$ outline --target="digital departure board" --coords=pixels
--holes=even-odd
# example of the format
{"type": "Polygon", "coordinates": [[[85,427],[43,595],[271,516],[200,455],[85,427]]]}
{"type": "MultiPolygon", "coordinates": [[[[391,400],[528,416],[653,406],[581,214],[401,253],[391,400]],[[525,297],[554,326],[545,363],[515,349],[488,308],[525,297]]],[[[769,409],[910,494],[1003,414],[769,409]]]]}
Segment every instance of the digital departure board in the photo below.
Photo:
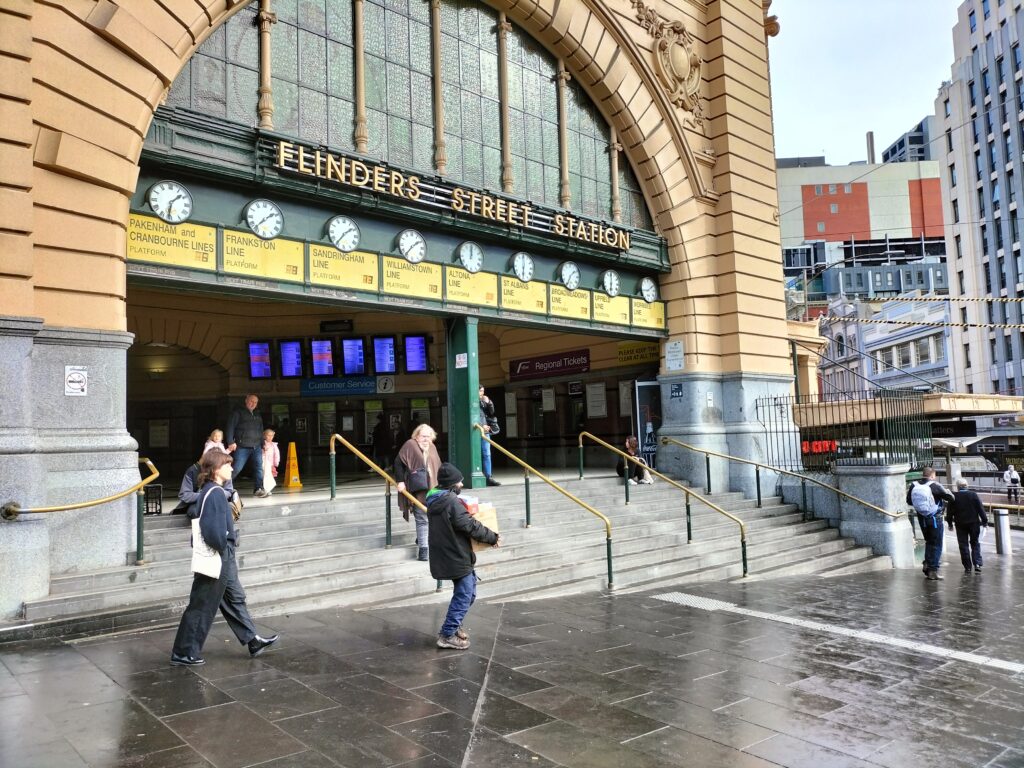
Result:
{"type": "Polygon", "coordinates": [[[248,344],[250,376],[251,379],[269,379],[273,377],[273,373],[271,361],[271,345],[269,341],[250,341],[248,344]]]}
{"type": "Polygon", "coordinates": [[[343,367],[343,373],[346,375],[366,375],[366,369],[364,351],[364,340],[361,338],[347,338],[341,340],[341,344],[343,367]]]}
{"type": "Polygon", "coordinates": [[[427,348],[427,337],[424,335],[405,335],[404,340],[405,364],[405,372],[409,374],[429,372],[427,348]]]}
{"type": "Polygon", "coordinates": [[[396,359],[395,352],[396,340],[394,336],[379,336],[373,338],[374,358],[374,372],[377,374],[393,374],[397,372],[396,359]]]}
{"type": "Polygon", "coordinates": [[[313,377],[330,376],[334,376],[334,362],[333,339],[312,339],[310,343],[311,347],[312,373],[313,377]]]}
{"type": "Polygon", "coordinates": [[[278,343],[279,347],[280,373],[281,378],[301,378],[303,374],[303,363],[302,342],[299,340],[280,340],[278,343]]]}

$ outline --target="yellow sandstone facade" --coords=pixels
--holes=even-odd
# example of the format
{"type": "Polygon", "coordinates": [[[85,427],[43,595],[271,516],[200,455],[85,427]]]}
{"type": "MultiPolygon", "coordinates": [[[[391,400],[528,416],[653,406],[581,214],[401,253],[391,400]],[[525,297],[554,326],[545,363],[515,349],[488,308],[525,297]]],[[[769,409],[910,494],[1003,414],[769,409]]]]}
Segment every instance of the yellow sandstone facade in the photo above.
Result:
{"type": "MultiPolygon", "coordinates": [[[[162,307],[165,296],[129,285],[127,253],[172,235],[130,211],[140,178],[140,159],[155,112],[198,47],[248,2],[244,0],[0,0],[0,352],[7,364],[0,369],[0,503],[15,498],[24,506],[81,501],[123,488],[137,478],[137,446],[125,427],[126,350],[134,343],[173,344],[190,349],[237,373],[245,365],[223,339],[245,336],[231,318],[204,335],[201,301],[162,307]],[[66,387],[69,366],[89,368],[87,397],[72,397],[66,387]]],[[[487,3],[559,60],[560,76],[577,82],[607,122],[638,183],[657,232],[667,245],[669,270],[658,281],[665,314],[660,373],[665,433],[756,458],[759,452],[750,436],[753,397],[791,391],[792,369],[782,282],[767,42],[779,29],[764,0],[493,0],[487,3]],[[666,365],[665,345],[678,342],[683,353],[666,365]],[[684,394],[671,400],[667,387],[684,394]]],[[[0,616],[27,595],[45,592],[48,573],[122,563],[135,533],[130,500],[48,520],[0,528],[0,557],[33,551],[51,565],[45,574],[25,568],[10,576],[0,600],[0,616]]],[[[278,140],[276,163],[282,169],[414,202],[421,196],[420,178],[278,140]]],[[[481,356],[481,376],[501,378],[514,357],[570,349],[575,337],[511,326],[488,332],[487,346],[501,352],[481,356]]],[[[532,203],[454,185],[451,210],[512,228],[536,224],[532,203]]],[[[599,225],[567,211],[552,217],[548,234],[572,244],[629,250],[632,234],[614,220],[599,225]]],[[[592,362],[599,367],[622,361],[622,349],[607,340],[593,345],[592,362]]],[[[259,125],[272,123],[269,94],[260,89],[259,125]]],[[[233,374],[226,397],[244,394],[244,376],[233,374]]],[[[474,278],[447,270],[449,291],[474,278]]],[[[199,232],[199,247],[214,255],[214,234],[199,232]]],[[[686,460],[667,455],[666,468],[686,474],[686,460]]],[[[262,0],[260,25],[270,24],[274,3],[262,0]]],[[[514,297],[516,288],[503,276],[494,289],[514,297]]],[[[614,315],[608,301],[595,295],[594,311],[614,315]]],[[[356,146],[366,146],[365,126],[356,128],[356,146]]],[[[572,304],[552,286],[551,302],[572,304]]],[[[435,170],[444,172],[444,153],[437,154],[435,170]]],[[[147,384],[160,397],[161,383],[147,384]]]]}

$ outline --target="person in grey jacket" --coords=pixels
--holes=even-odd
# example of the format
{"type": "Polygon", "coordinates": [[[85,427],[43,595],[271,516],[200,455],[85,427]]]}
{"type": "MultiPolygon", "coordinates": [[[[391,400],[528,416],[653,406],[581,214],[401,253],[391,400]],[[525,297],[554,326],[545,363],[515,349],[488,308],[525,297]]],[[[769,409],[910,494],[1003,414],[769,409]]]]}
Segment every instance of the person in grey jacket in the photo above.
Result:
{"type": "Polygon", "coordinates": [[[225,437],[228,451],[234,454],[235,476],[239,476],[251,457],[253,462],[254,495],[261,498],[268,495],[263,486],[262,442],[264,429],[262,417],[257,408],[259,399],[256,394],[251,393],[246,395],[244,408],[238,408],[233,411],[228,422],[225,437]]]}

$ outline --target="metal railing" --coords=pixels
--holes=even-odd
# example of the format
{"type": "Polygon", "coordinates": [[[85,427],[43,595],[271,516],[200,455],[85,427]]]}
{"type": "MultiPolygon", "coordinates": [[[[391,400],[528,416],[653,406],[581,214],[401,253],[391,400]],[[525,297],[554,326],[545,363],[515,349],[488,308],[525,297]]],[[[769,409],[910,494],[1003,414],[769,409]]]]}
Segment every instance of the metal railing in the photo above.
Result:
{"type": "Polygon", "coordinates": [[[1022,511],[1024,511],[1024,505],[993,502],[982,502],[982,506],[990,510],[997,509],[1016,510],[1016,525],[1021,527],[1022,517],[1022,511]]]}
{"type": "MultiPolygon", "coordinates": [[[[398,489],[398,482],[383,469],[342,436],[338,434],[332,434],[329,443],[330,499],[335,501],[336,495],[336,442],[340,442],[354,455],[385,480],[385,507],[386,511],[385,526],[385,548],[390,548],[392,544],[392,521],[391,517],[392,505],[392,498],[391,485],[398,489]]],[[[425,513],[427,507],[407,490],[402,489],[398,491],[409,502],[425,513]]]]}
{"type": "Polygon", "coordinates": [[[144,565],[144,525],[145,503],[144,488],[159,477],[160,473],[148,458],[140,457],[138,463],[145,464],[151,475],[122,492],[90,501],[69,504],[32,508],[22,508],[15,502],[9,502],[0,507],[0,517],[5,521],[16,521],[21,514],[47,513],[83,509],[115,501],[137,493],[136,510],[137,536],[136,541],[136,565],[144,565]]]}
{"type": "MultiPolygon", "coordinates": [[[[706,498],[649,466],[637,457],[632,456],[588,432],[584,431],[579,436],[579,476],[582,481],[584,474],[584,457],[583,440],[586,438],[617,454],[625,460],[644,467],[649,472],[681,491],[685,493],[685,506],[687,533],[687,544],[692,542],[692,528],[691,495],[714,511],[726,517],[737,524],[740,529],[742,565],[744,578],[748,575],[748,565],[746,527],[742,520],[723,509],[706,498]]],[[[629,504],[629,472],[624,470],[623,477],[626,504],[629,504]]]]}
{"type": "Polygon", "coordinates": [[[757,503],[759,509],[762,505],[761,480],[761,468],[781,474],[798,478],[801,482],[802,504],[802,509],[805,519],[808,511],[806,484],[809,482],[836,494],[838,500],[845,498],[853,502],[892,518],[904,517],[905,512],[893,513],[848,493],[817,479],[808,477],[799,473],[750,460],[690,445],[671,437],[661,437],[661,445],[673,444],[698,453],[703,453],[705,457],[706,485],[707,492],[711,494],[711,477],[710,456],[755,466],[755,472],[757,503]]]}
{"type": "Polygon", "coordinates": [[[496,449],[524,469],[524,473],[526,480],[526,526],[530,527],[530,507],[529,474],[533,474],[552,488],[604,522],[606,533],[606,553],[608,584],[608,590],[614,589],[612,542],[612,525],[609,518],[559,485],[542,473],[490,439],[479,424],[474,424],[473,428],[480,432],[482,440],[486,441],[492,448],[496,449]]]}

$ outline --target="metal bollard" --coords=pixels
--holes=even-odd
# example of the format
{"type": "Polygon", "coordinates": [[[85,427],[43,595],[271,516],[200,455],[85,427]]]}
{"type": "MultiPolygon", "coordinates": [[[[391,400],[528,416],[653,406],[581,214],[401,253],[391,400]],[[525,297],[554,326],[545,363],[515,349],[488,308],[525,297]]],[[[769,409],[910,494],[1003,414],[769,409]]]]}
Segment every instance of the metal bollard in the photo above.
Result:
{"type": "Polygon", "coordinates": [[[1006,555],[1012,555],[1012,543],[1010,535],[1010,527],[1009,514],[1007,509],[997,508],[993,510],[994,514],[994,523],[996,542],[996,548],[997,554],[1006,555]]]}

